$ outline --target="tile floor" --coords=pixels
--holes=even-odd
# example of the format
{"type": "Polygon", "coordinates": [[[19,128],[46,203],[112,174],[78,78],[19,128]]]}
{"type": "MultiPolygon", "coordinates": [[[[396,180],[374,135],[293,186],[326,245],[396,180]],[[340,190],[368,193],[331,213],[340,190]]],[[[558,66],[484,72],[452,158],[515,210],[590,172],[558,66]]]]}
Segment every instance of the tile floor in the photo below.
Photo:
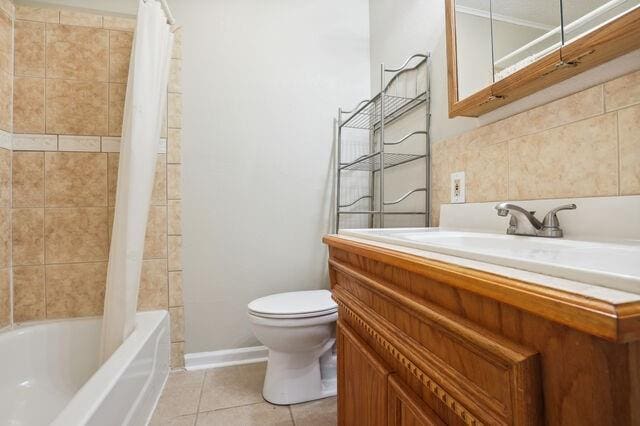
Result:
{"type": "Polygon", "coordinates": [[[150,426],[209,426],[213,425],[232,426],[327,426],[336,425],[336,399],[332,398],[289,406],[274,406],[264,401],[261,393],[266,363],[260,363],[191,372],[175,371],[170,374],[151,421],[150,426]]]}

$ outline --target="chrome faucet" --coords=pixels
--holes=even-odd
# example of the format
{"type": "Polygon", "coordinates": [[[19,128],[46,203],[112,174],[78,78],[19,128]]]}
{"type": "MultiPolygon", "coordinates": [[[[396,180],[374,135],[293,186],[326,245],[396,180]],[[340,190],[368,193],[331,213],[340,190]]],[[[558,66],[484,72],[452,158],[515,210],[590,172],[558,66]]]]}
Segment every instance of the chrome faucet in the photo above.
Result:
{"type": "Polygon", "coordinates": [[[528,211],[517,205],[508,203],[499,203],[495,208],[499,216],[504,217],[511,215],[507,234],[513,235],[531,236],[553,238],[562,238],[563,232],[559,225],[559,221],[557,217],[557,212],[564,210],[572,210],[578,207],[574,204],[563,205],[549,211],[541,223],[535,216],[535,211],[528,211]]]}

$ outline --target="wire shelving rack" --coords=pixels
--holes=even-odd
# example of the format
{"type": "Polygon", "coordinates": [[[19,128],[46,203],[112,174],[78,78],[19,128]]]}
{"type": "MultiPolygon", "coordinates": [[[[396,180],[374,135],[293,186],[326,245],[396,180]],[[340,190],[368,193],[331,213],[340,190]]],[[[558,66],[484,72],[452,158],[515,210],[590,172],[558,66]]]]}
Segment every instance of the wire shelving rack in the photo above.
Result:
{"type": "Polygon", "coordinates": [[[355,108],[348,110],[338,109],[336,182],[337,184],[335,210],[336,214],[335,233],[340,229],[340,216],[345,215],[369,215],[369,227],[384,227],[385,215],[423,215],[425,227],[430,225],[430,150],[429,131],[430,111],[429,54],[414,54],[407,59],[402,66],[395,68],[388,68],[381,64],[380,91],[374,98],[361,101],[355,108]],[[385,201],[385,172],[389,169],[421,160],[425,161],[426,169],[424,182],[406,192],[395,200],[385,201]],[[403,117],[425,103],[425,130],[412,131],[399,139],[391,141],[385,139],[385,126],[403,117]],[[358,171],[369,172],[369,193],[351,200],[341,200],[341,182],[344,177],[343,173],[349,171],[358,171]],[[357,129],[369,132],[369,152],[350,161],[343,161],[344,142],[343,137],[345,129],[357,129]],[[385,147],[398,146],[415,137],[423,137],[425,141],[424,153],[400,153],[386,151],[385,147]],[[399,205],[414,194],[422,192],[426,194],[424,209],[410,210],[387,210],[388,206],[399,205]],[[415,78],[416,96],[399,95],[391,91],[400,79],[407,76],[411,71],[415,78]],[[422,71],[424,79],[424,90],[419,92],[417,82],[422,71]],[[368,203],[367,209],[354,209],[364,203],[365,199],[368,203]]]}

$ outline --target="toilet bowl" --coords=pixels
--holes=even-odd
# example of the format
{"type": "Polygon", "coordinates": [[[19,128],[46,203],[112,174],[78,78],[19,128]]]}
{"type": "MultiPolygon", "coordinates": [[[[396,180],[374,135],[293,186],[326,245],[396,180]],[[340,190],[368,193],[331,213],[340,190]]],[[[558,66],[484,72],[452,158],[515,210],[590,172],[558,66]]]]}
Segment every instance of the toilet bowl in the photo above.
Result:
{"type": "Polygon", "coordinates": [[[275,294],[251,301],[248,306],[248,314],[255,337],[269,350],[267,366],[263,390],[263,397],[272,404],[287,405],[319,399],[336,395],[335,323],[337,319],[337,306],[331,298],[331,293],[326,290],[315,290],[275,294]]]}

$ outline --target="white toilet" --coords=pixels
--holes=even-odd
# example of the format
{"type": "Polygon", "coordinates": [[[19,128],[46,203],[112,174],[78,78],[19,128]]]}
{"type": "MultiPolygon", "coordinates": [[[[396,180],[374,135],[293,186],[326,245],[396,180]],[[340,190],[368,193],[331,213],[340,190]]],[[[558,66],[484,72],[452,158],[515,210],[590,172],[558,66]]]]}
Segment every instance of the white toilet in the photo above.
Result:
{"type": "Polygon", "coordinates": [[[337,319],[337,305],[331,298],[331,293],[326,290],[317,290],[275,294],[257,299],[248,304],[249,317],[255,337],[269,349],[268,361],[262,396],[273,404],[287,405],[319,399],[336,395],[335,323],[337,319]]]}

